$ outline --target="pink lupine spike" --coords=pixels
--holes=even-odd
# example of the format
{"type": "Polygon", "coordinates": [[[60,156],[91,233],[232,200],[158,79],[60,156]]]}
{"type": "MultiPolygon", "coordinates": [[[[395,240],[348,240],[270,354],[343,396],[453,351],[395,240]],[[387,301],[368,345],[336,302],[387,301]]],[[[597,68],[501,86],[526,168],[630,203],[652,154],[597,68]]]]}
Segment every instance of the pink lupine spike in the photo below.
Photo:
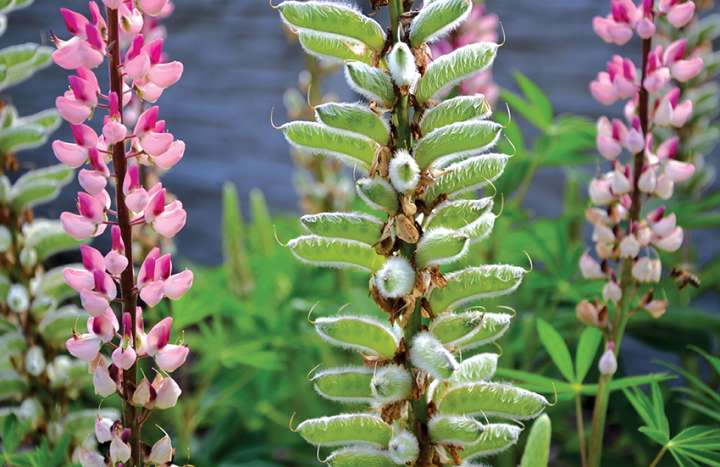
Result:
{"type": "Polygon", "coordinates": [[[172,317],[166,317],[151,328],[147,335],[146,342],[146,351],[148,355],[155,356],[159,350],[163,349],[168,344],[172,327],[172,317]]]}

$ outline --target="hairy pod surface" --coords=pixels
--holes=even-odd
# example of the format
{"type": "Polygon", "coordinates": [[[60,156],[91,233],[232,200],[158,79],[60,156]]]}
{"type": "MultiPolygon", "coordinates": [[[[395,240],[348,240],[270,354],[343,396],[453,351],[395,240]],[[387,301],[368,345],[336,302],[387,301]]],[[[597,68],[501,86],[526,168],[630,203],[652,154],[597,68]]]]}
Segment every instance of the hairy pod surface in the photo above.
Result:
{"type": "Polygon", "coordinates": [[[444,313],[438,316],[430,325],[429,330],[435,336],[446,346],[463,350],[467,350],[495,341],[504,335],[509,328],[512,318],[511,314],[499,313],[493,313],[478,311],[467,311],[460,313],[444,313]]]}
{"type": "Polygon", "coordinates": [[[415,336],[411,344],[410,353],[410,358],[413,365],[418,368],[425,371],[435,379],[442,380],[449,378],[458,366],[456,359],[440,342],[428,332],[421,332],[415,336]]]}
{"type": "Polygon", "coordinates": [[[420,105],[424,105],[439,92],[459,82],[476,73],[483,71],[492,65],[496,55],[498,44],[484,42],[467,45],[440,57],[428,66],[425,73],[418,82],[416,93],[416,99],[420,105]]]}
{"type": "Polygon", "coordinates": [[[377,177],[372,178],[363,178],[356,181],[356,190],[358,195],[370,208],[384,211],[389,213],[393,213],[397,211],[399,205],[396,193],[391,185],[387,180],[377,177]]]}
{"type": "Polygon", "coordinates": [[[372,64],[374,59],[374,53],[365,43],[349,38],[336,37],[312,32],[301,31],[297,37],[304,51],[310,55],[333,62],[357,61],[368,64],[372,64]]]}
{"type": "Polygon", "coordinates": [[[436,415],[432,417],[428,423],[429,434],[433,442],[437,444],[446,444],[462,446],[476,442],[484,430],[483,425],[478,421],[470,417],[458,416],[436,415]]]}
{"type": "Polygon", "coordinates": [[[387,448],[392,436],[392,428],[377,415],[357,413],[351,413],[306,420],[299,424],[296,430],[307,442],[316,446],[327,447],[344,446],[354,444],[365,444],[383,448],[387,448]]]}
{"type": "Polygon", "coordinates": [[[490,380],[495,374],[497,367],[498,355],[493,353],[481,353],[462,361],[449,380],[451,384],[459,384],[486,381],[490,380]]]}
{"type": "Polygon", "coordinates": [[[445,166],[449,163],[482,153],[495,145],[501,134],[503,126],[495,122],[486,120],[471,120],[452,124],[437,129],[420,139],[415,148],[415,157],[420,167],[426,168],[432,165],[437,166],[445,166]]]}
{"type": "Polygon", "coordinates": [[[324,398],[335,401],[349,403],[372,403],[374,400],[374,395],[371,389],[371,382],[373,379],[373,369],[365,367],[346,367],[344,368],[335,368],[324,370],[315,374],[312,379],[315,390],[324,398]]]}
{"type": "Polygon", "coordinates": [[[380,450],[375,448],[362,446],[357,446],[334,451],[326,460],[327,464],[333,467],[396,467],[397,465],[391,458],[388,451],[380,450]]]}
{"type": "Polygon", "coordinates": [[[414,48],[425,42],[431,42],[440,38],[458,27],[468,16],[472,8],[472,0],[437,0],[430,3],[426,3],[412,22],[410,28],[410,42],[414,48]]]}
{"type": "Polygon", "coordinates": [[[518,420],[532,418],[540,415],[549,402],[541,395],[507,384],[483,382],[474,382],[451,387],[443,396],[439,403],[438,411],[443,414],[448,414],[474,416],[494,416],[518,420]]]}
{"type": "Polygon", "coordinates": [[[523,268],[509,265],[485,265],[477,267],[471,267],[458,271],[446,274],[447,284],[444,288],[437,288],[432,291],[430,298],[430,302],[433,312],[439,313],[474,300],[497,297],[511,293],[518,288],[527,271],[523,268]]]}
{"type": "Polygon", "coordinates": [[[317,122],[295,121],[284,124],[280,128],[288,142],[298,149],[335,158],[352,167],[358,167],[364,171],[368,170],[381,147],[378,143],[362,135],[332,128],[317,122]]]}
{"type": "Polygon", "coordinates": [[[323,237],[347,239],[362,242],[371,245],[379,240],[383,223],[380,219],[370,215],[358,212],[349,213],[339,212],[306,215],[301,217],[301,224],[311,233],[323,237]]]}
{"type": "Polygon", "coordinates": [[[356,92],[386,108],[390,108],[395,99],[393,84],[390,75],[379,69],[361,62],[347,62],[345,69],[345,76],[349,86],[356,92]]]}
{"type": "Polygon", "coordinates": [[[474,221],[458,231],[463,235],[467,236],[471,245],[479,242],[489,237],[492,232],[497,216],[491,212],[487,212],[474,221]]]}
{"type": "Polygon", "coordinates": [[[312,0],[308,1],[285,1],[278,6],[282,18],[291,28],[300,31],[310,31],[348,37],[361,41],[377,52],[381,50],[385,42],[385,34],[383,28],[376,22],[355,9],[345,4],[332,2],[312,0]]]}
{"type": "Polygon", "coordinates": [[[394,256],[388,258],[383,266],[375,275],[375,284],[383,297],[390,298],[398,298],[407,295],[412,291],[415,284],[416,274],[415,270],[408,260],[401,256],[394,256]]]}
{"type": "Polygon", "coordinates": [[[463,447],[463,451],[460,454],[463,460],[473,460],[495,454],[504,450],[517,443],[521,431],[520,427],[514,425],[497,423],[484,425],[484,430],[477,441],[463,447]]]}
{"type": "Polygon", "coordinates": [[[426,202],[433,203],[439,195],[447,195],[450,199],[469,191],[477,190],[486,186],[498,178],[504,170],[508,159],[508,155],[498,154],[483,154],[455,163],[445,168],[424,193],[423,198],[426,202]]]}
{"type": "Polygon", "coordinates": [[[424,112],[419,123],[420,131],[422,135],[428,135],[433,131],[440,128],[457,123],[474,120],[482,120],[488,118],[492,113],[491,106],[483,94],[476,94],[471,96],[459,96],[444,101],[424,112]]]}
{"type": "Polygon", "coordinates": [[[418,458],[420,450],[417,438],[411,433],[405,430],[397,430],[393,437],[388,444],[388,449],[391,459],[398,464],[407,464],[413,462],[418,458]]]}
{"type": "Polygon", "coordinates": [[[388,144],[390,137],[390,128],[388,122],[384,119],[376,114],[365,105],[354,103],[325,103],[315,107],[315,114],[318,121],[330,127],[353,132],[361,134],[375,141],[379,144],[384,146],[388,144]]]}
{"type": "Polygon", "coordinates": [[[469,236],[462,232],[443,228],[434,228],[426,231],[417,245],[416,254],[416,264],[421,268],[437,265],[442,265],[449,264],[458,260],[464,256],[467,252],[468,242],[469,236]]]}
{"type": "Polygon", "coordinates": [[[334,268],[344,268],[357,269],[372,272],[377,271],[384,263],[385,257],[378,255],[370,245],[359,241],[336,238],[327,238],[314,235],[305,235],[288,241],[288,246],[295,257],[309,264],[334,268]]]}
{"type": "Polygon", "coordinates": [[[332,344],[368,355],[380,357],[386,359],[391,359],[396,352],[399,344],[399,339],[396,331],[385,324],[373,318],[368,317],[347,315],[335,317],[320,317],[315,322],[315,328],[321,337],[332,344]]]}
{"type": "Polygon", "coordinates": [[[476,200],[463,200],[446,201],[435,207],[424,223],[425,230],[429,230],[433,228],[445,228],[454,230],[464,228],[475,221],[493,207],[493,200],[490,196],[476,200]]]}
{"type": "Polygon", "coordinates": [[[376,369],[370,383],[370,388],[375,401],[384,405],[400,401],[405,399],[410,395],[412,388],[412,375],[402,366],[393,364],[376,369]]]}
{"type": "Polygon", "coordinates": [[[529,433],[521,460],[520,467],[547,467],[549,459],[549,455],[552,431],[551,420],[547,414],[543,414],[535,420],[529,433]]]}

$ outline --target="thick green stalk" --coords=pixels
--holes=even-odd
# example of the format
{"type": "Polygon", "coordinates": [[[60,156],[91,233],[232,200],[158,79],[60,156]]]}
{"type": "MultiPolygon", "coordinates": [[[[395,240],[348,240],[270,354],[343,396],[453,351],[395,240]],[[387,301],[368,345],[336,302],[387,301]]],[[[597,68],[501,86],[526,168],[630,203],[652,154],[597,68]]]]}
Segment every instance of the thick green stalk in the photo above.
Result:
{"type": "MultiPolygon", "coordinates": [[[[137,300],[134,282],[134,277],[132,247],[133,243],[129,209],[126,206],[124,193],[122,188],[127,169],[127,162],[124,142],[119,142],[112,147],[112,158],[116,181],[115,193],[118,224],[121,231],[121,236],[125,246],[125,255],[129,264],[121,274],[121,296],[123,313],[128,312],[136,320],[136,308],[137,300]]],[[[131,368],[123,373],[122,385],[123,399],[123,416],[125,426],[131,429],[131,437],[132,465],[136,467],[143,467],[143,457],[140,432],[141,426],[138,419],[135,407],[130,402],[136,386],[137,376],[137,361],[131,368]]],[[[119,18],[118,9],[107,8],[109,53],[110,58],[109,71],[111,90],[119,97],[120,115],[122,119],[122,107],[123,85],[120,55],[119,18]]],[[[137,344],[134,324],[132,327],[133,345],[137,344]]]]}
{"type": "MultiPolygon", "coordinates": [[[[593,413],[591,433],[588,456],[588,467],[600,467],[602,455],[605,426],[612,375],[602,375],[598,383],[598,388],[593,413]]],[[[617,307],[611,330],[611,341],[615,344],[614,352],[617,359],[619,354],[620,346],[628,318],[631,300],[630,293],[634,297],[636,293],[636,285],[632,276],[632,260],[625,260],[623,264],[621,278],[622,298],[617,307]]],[[[641,85],[639,97],[638,111],[644,140],[649,131],[649,94],[642,84],[646,79],[648,57],[652,47],[652,38],[642,40],[642,76],[640,81],[641,85]]],[[[642,204],[642,197],[638,185],[644,161],[644,150],[634,155],[633,166],[633,180],[632,203],[629,214],[628,231],[632,228],[632,225],[640,219],[642,204]]]]}

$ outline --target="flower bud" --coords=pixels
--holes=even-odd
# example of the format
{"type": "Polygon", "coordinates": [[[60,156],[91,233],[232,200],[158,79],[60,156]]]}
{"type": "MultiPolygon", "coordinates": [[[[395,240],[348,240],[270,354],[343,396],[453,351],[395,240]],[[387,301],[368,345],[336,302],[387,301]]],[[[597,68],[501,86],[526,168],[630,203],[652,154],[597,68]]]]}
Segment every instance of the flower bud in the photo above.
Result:
{"type": "Polygon", "coordinates": [[[657,319],[666,313],[668,304],[668,300],[663,300],[655,299],[646,304],[644,308],[653,318],[657,319]]]}
{"type": "Polygon", "coordinates": [[[374,281],[381,295],[386,298],[398,298],[409,294],[413,289],[416,277],[415,271],[410,263],[406,258],[399,256],[394,256],[387,259],[382,267],[375,275],[374,281]]]}
{"type": "Polygon", "coordinates": [[[416,188],[420,178],[420,170],[418,165],[414,158],[405,150],[398,150],[390,161],[389,168],[389,175],[391,183],[396,190],[401,193],[412,193],[416,188]]]}
{"type": "Polygon", "coordinates": [[[408,371],[403,367],[398,365],[388,365],[378,369],[373,376],[370,384],[373,397],[379,402],[384,405],[406,399],[412,390],[412,378],[408,371]]]}
{"type": "Polygon", "coordinates": [[[614,374],[617,370],[617,361],[614,353],[611,348],[612,344],[608,344],[608,349],[604,352],[599,361],[598,366],[599,372],[603,375],[610,376],[614,374]]]}
{"type": "Polygon", "coordinates": [[[598,307],[586,300],[583,300],[576,305],[576,318],[582,323],[589,326],[595,326],[599,327],[604,325],[605,315],[605,311],[598,308],[598,307]]]}
{"type": "Polygon", "coordinates": [[[602,291],[603,297],[606,302],[614,302],[616,303],[620,301],[622,297],[622,291],[619,285],[614,281],[608,281],[604,286],[602,291]]]}

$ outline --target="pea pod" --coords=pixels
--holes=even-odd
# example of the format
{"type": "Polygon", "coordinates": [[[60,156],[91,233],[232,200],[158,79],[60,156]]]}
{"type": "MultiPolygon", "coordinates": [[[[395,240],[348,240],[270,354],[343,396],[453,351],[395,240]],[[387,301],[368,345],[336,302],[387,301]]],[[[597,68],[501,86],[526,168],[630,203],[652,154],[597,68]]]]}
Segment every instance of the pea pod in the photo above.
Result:
{"type": "Polygon", "coordinates": [[[300,220],[304,227],[311,233],[322,237],[339,238],[357,241],[371,245],[375,243],[379,240],[383,225],[382,221],[373,216],[358,212],[354,213],[333,212],[331,213],[321,213],[302,216],[300,220]]]}
{"type": "Polygon", "coordinates": [[[373,369],[366,367],[349,367],[345,368],[333,368],[316,373],[312,378],[314,389],[324,398],[335,401],[349,403],[371,403],[374,399],[370,384],[373,377],[373,369]]]}
{"type": "Polygon", "coordinates": [[[348,37],[361,41],[377,52],[381,51],[385,42],[385,34],[383,28],[376,22],[350,6],[340,3],[309,0],[311,1],[285,1],[278,6],[282,18],[292,29],[348,37]]]}
{"type": "Polygon", "coordinates": [[[461,350],[468,350],[496,340],[503,336],[508,329],[512,320],[512,315],[503,313],[491,313],[471,310],[460,313],[443,313],[430,323],[430,332],[440,340],[444,345],[461,350]]]}
{"type": "Polygon", "coordinates": [[[444,101],[424,112],[419,123],[420,131],[422,135],[427,135],[438,128],[442,128],[455,123],[463,122],[473,120],[482,120],[489,117],[492,112],[489,103],[483,94],[476,94],[471,96],[459,96],[444,101]]]}
{"type": "Polygon", "coordinates": [[[403,367],[399,365],[388,365],[377,369],[372,378],[370,385],[371,391],[375,400],[383,405],[393,403],[405,399],[409,396],[413,386],[412,381],[412,377],[408,371],[403,367]]]}
{"type": "Polygon", "coordinates": [[[428,332],[421,332],[414,337],[410,350],[410,359],[413,365],[418,368],[425,371],[435,379],[442,380],[449,378],[458,366],[458,364],[453,355],[434,337],[428,332]]]}
{"type": "Polygon", "coordinates": [[[375,448],[363,446],[356,446],[334,451],[325,461],[330,467],[397,467],[397,465],[391,458],[387,451],[381,450],[375,448]]]}
{"type": "Polygon", "coordinates": [[[342,62],[349,61],[359,61],[368,64],[372,64],[374,59],[374,55],[371,49],[364,43],[350,38],[346,38],[301,31],[298,37],[301,45],[305,51],[309,54],[325,60],[342,62]]]}
{"type": "Polygon", "coordinates": [[[493,353],[481,353],[464,360],[460,364],[453,374],[450,379],[451,384],[457,384],[477,382],[490,380],[494,375],[497,368],[498,355],[493,353]]]}
{"type": "Polygon", "coordinates": [[[490,42],[479,42],[462,47],[446,55],[440,57],[431,63],[418,83],[415,95],[416,99],[420,105],[424,105],[439,92],[476,73],[483,71],[493,64],[496,54],[498,45],[490,42]]]}
{"type": "Polygon", "coordinates": [[[434,228],[446,228],[456,230],[467,226],[476,220],[494,206],[491,196],[476,200],[456,200],[446,201],[436,206],[428,217],[424,224],[425,231],[434,228]]]}
{"type": "Polygon", "coordinates": [[[349,413],[306,420],[299,424],[296,430],[307,442],[313,445],[323,447],[343,446],[355,444],[365,444],[383,448],[388,446],[392,435],[392,428],[377,415],[358,413],[349,413]]]}
{"type": "Polygon", "coordinates": [[[519,267],[508,265],[486,265],[478,267],[471,267],[447,274],[447,285],[443,288],[432,289],[429,302],[434,313],[440,313],[465,303],[480,299],[497,297],[511,293],[518,288],[527,271],[519,267]]]}
{"type": "Polygon", "coordinates": [[[439,413],[445,414],[475,416],[494,416],[518,420],[533,418],[540,414],[548,404],[547,400],[541,395],[507,384],[484,382],[476,382],[454,386],[447,390],[440,401],[438,408],[439,413]]]}
{"type": "Polygon", "coordinates": [[[388,144],[390,137],[390,128],[388,122],[370,109],[366,105],[349,103],[325,103],[315,107],[315,113],[317,121],[335,129],[345,130],[361,134],[375,141],[379,144],[384,146],[388,144]]]}
{"type": "Polygon", "coordinates": [[[443,228],[427,230],[418,244],[415,257],[417,266],[421,268],[429,266],[449,264],[458,260],[467,253],[468,241],[468,236],[461,232],[443,228]]]}
{"type": "Polygon", "coordinates": [[[472,8],[472,0],[437,0],[429,4],[425,4],[418,14],[413,20],[410,27],[410,42],[413,47],[417,47],[426,42],[430,42],[434,41],[458,27],[468,16],[472,8]]]}
{"type": "Polygon", "coordinates": [[[535,420],[528,436],[520,465],[520,467],[546,467],[548,466],[552,429],[550,419],[546,413],[535,420]]]}
{"type": "Polygon", "coordinates": [[[519,427],[513,425],[497,423],[485,425],[483,432],[475,443],[464,446],[460,455],[463,460],[467,461],[492,455],[503,451],[517,443],[521,430],[519,427]]]}
{"type": "Polygon", "coordinates": [[[295,257],[302,261],[312,265],[336,268],[347,268],[373,272],[377,271],[384,263],[385,257],[378,255],[370,245],[354,240],[321,237],[316,235],[306,235],[290,240],[287,245],[295,257]]]}
{"type": "Polygon", "coordinates": [[[497,217],[493,212],[486,212],[477,219],[463,228],[459,230],[459,233],[466,236],[469,240],[470,245],[477,243],[488,238],[492,231],[497,217]]]}
{"type": "Polygon", "coordinates": [[[322,317],[317,319],[314,324],[317,332],[323,339],[334,345],[356,351],[361,353],[386,359],[391,359],[396,353],[399,343],[399,339],[396,332],[385,324],[373,318],[361,316],[346,315],[335,317],[322,317]]]}
{"type": "Polygon", "coordinates": [[[345,76],[349,86],[356,92],[386,108],[390,108],[395,98],[394,90],[391,77],[380,69],[357,61],[347,63],[345,69],[345,76]]]}
{"type": "Polygon", "coordinates": [[[425,168],[429,166],[442,166],[457,160],[481,154],[495,145],[501,134],[502,126],[498,123],[486,120],[472,120],[456,123],[436,129],[419,140],[415,148],[415,157],[420,167],[425,168]]]}
{"type": "Polygon", "coordinates": [[[287,123],[279,127],[288,142],[298,149],[316,154],[320,154],[335,158],[352,167],[358,167],[364,171],[369,169],[381,147],[375,142],[363,136],[345,131],[334,129],[320,123],[303,121],[296,121],[287,123]]]}
{"type": "Polygon", "coordinates": [[[370,208],[385,211],[389,213],[393,213],[397,211],[399,205],[397,195],[391,184],[384,179],[377,177],[372,178],[365,178],[359,179],[356,183],[356,190],[358,195],[370,208]]]}
{"type": "Polygon", "coordinates": [[[463,193],[480,189],[496,180],[503,172],[509,156],[501,154],[485,154],[464,160],[446,167],[427,189],[423,196],[424,200],[428,203],[432,203],[438,197],[443,194],[453,198],[463,193]]]}
{"type": "Polygon", "coordinates": [[[428,428],[431,439],[434,443],[441,444],[448,444],[458,446],[464,446],[476,442],[484,430],[483,425],[478,421],[470,417],[458,416],[434,415],[428,423],[428,428]]]}

